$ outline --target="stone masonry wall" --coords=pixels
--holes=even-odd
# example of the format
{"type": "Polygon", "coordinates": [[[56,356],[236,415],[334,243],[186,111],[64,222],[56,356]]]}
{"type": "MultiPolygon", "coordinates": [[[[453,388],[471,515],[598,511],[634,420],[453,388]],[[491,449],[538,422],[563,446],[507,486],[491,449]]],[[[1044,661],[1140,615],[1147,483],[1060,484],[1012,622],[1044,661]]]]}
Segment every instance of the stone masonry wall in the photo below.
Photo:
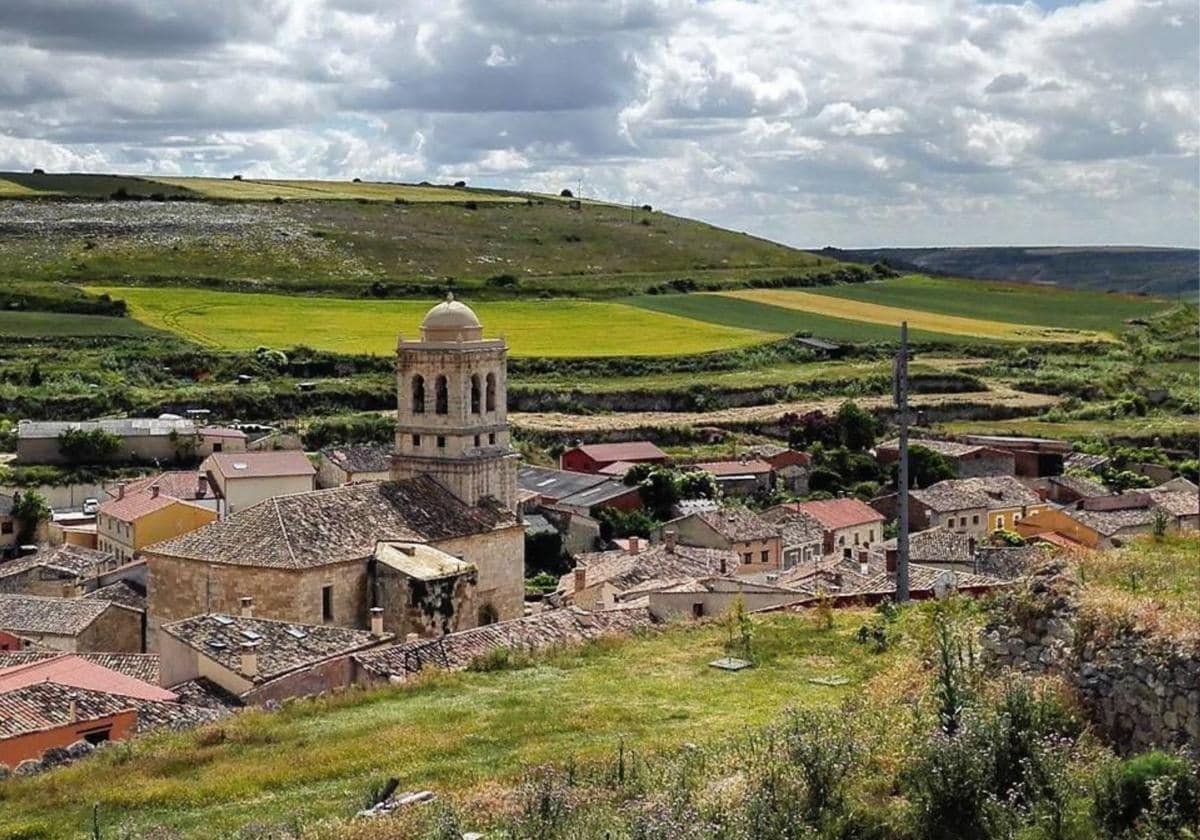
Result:
{"type": "Polygon", "coordinates": [[[1025,587],[1003,596],[984,631],[983,646],[989,664],[1028,672],[1059,674],[1075,687],[1091,720],[1116,749],[1129,754],[1155,747],[1171,748],[1184,747],[1200,753],[1200,641],[1158,637],[1126,628],[1107,628],[1103,638],[1097,638],[1095,623],[1079,609],[1079,583],[1062,561],[1054,561],[1033,572],[1025,587]]]}

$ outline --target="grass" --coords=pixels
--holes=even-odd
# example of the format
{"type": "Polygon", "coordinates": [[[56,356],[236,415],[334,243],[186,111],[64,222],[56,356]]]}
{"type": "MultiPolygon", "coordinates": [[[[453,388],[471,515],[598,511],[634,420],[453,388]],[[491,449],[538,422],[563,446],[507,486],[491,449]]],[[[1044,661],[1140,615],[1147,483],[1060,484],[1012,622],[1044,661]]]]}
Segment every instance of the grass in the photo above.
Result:
{"type": "Polygon", "coordinates": [[[827,317],[847,319],[880,325],[895,331],[903,321],[907,321],[910,329],[968,337],[974,339],[1013,341],[1091,341],[1112,337],[1103,333],[1056,327],[1048,327],[1026,323],[1013,323],[945,314],[920,308],[903,308],[873,303],[853,298],[787,289],[756,289],[727,293],[722,295],[827,317]]]}
{"type": "Polygon", "coordinates": [[[1016,324],[1029,324],[1064,329],[1117,332],[1125,319],[1146,317],[1167,307],[1168,302],[1160,299],[1124,294],[1076,291],[1017,283],[939,278],[913,275],[900,278],[819,289],[816,294],[887,307],[919,310],[923,312],[1016,324]]]}
{"type": "Polygon", "coordinates": [[[0,311],[0,337],[11,338],[41,338],[57,336],[88,337],[137,337],[157,335],[157,330],[132,319],[119,317],[68,313],[27,311],[0,311]]]}
{"type": "Polygon", "coordinates": [[[322,181],[318,180],[234,179],[191,177],[156,177],[155,182],[186,189],[205,198],[228,200],[270,201],[277,197],[287,200],[364,200],[393,202],[397,199],[407,202],[525,202],[526,196],[517,194],[441,186],[427,186],[395,183],[322,181]]]}
{"type": "Polygon", "coordinates": [[[104,825],[172,829],[187,837],[228,836],[251,820],[264,824],[352,816],[374,780],[394,775],[404,790],[432,789],[445,795],[469,793],[515,780],[528,764],[610,759],[623,741],[640,753],[677,750],[684,742],[706,743],[769,722],[788,706],[828,706],[864,689],[873,677],[908,654],[900,649],[874,655],[851,640],[866,615],[857,611],[839,611],[833,631],[819,631],[808,617],[778,615],[755,620],[757,667],[731,675],[706,665],[721,654],[724,631],[714,626],[678,627],[640,638],[592,643],[585,648],[539,658],[534,666],[520,670],[435,676],[415,685],[298,703],[273,714],[248,712],[220,725],[224,738],[194,733],[147,738],[49,774],[0,785],[1,837],[68,837],[88,829],[91,803],[97,802],[104,825]],[[845,686],[825,686],[808,682],[812,677],[846,677],[845,686]]]}
{"type": "MultiPolygon", "coordinates": [[[[398,333],[417,338],[419,324],[433,301],[370,301],[143,287],[139,288],[90,288],[95,293],[105,292],[128,303],[132,316],[148,325],[174,332],[205,345],[230,349],[251,349],[258,346],[287,347],[302,345],[345,353],[393,353],[398,333]]],[[[573,301],[486,302],[473,304],[489,335],[504,335],[514,355],[579,356],[652,355],[688,354],[749,345],[769,339],[761,333],[699,322],[614,303],[573,301]]]]}
{"type": "Polygon", "coordinates": [[[1022,418],[1005,420],[956,421],[938,424],[938,430],[950,434],[994,434],[1039,437],[1066,440],[1110,439],[1151,441],[1155,438],[1174,439],[1187,437],[1200,438],[1200,417],[1192,416],[1153,415],[1142,417],[1135,416],[1100,420],[1069,420],[1061,422],[1022,418]]]}
{"type": "Polygon", "coordinates": [[[9,172],[0,172],[0,197],[22,197],[30,195],[54,195],[87,198],[106,198],[121,188],[131,195],[149,195],[155,193],[174,195],[187,193],[187,189],[169,189],[163,183],[143,177],[102,174],[64,173],[36,174],[9,172]],[[21,193],[8,192],[4,184],[13,184],[26,191],[21,193]]]}
{"type": "Polygon", "coordinates": [[[1151,536],[1140,537],[1120,548],[1102,552],[1088,552],[1079,559],[1080,574],[1085,583],[1087,602],[1106,615],[1125,614],[1143,625],[1173,632],[1189,632],[1200,641],[1200,569],[1196,566],[1200,553],[1200,535],[1195,532],[1174,532],[1157,541],[1151,536]]]}

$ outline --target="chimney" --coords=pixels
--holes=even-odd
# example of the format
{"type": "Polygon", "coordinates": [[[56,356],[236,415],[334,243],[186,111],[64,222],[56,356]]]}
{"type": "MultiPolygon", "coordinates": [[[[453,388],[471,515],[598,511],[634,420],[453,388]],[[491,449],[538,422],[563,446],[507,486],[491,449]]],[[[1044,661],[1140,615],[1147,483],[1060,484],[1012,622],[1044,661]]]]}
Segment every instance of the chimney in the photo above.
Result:
{"type": "Polygon", "coordinates": [[[869,573],[869,550],[865,547],[861,547],[858,552],[859,566],[860,575],[867,576],[869,573]]]}
{"type": "Polygon", "coordinates": [[[68,716],[69,722],[73,723],[78,720],[78,703],[77,694],[71,693],[69,697],[68,716]]]}
{"type": "Polygon", "coordinates": [[[577,593],[586,588],[586,567],[582,565],[577,565],[574,569],[574,591],[577,593]]]}
{"type": "Polygon", "coordinates": [[[890,574],[896,573],[897,569],[898,551],[895,549],[887,549],[885,553],[886,561],[886,571],[890,574]]]}
{"type": "Polygon", "coordinates": [[[253,597],[244,596],[239,599],[240,605],[240,613],[242,618],[253,618],[253,597]]]}
{"type": "Polygon", "coordinates": [[[637,555],[640,551],[640,539],[636,535],[628,537],[628,553],[632,555],[637,555]]]}
{"type": "Polygon", "coordinates": [[[407,633],[405,638],[406,642],[413,642],[418,641],[420,637],[418,633],[414,632],[407,633]]]}
{"type": "Polygon", "coordinates": [[[258,643],[250,641],[243,641],[241,645],[240,670],[242,675],[252,680],[258,676],[256,647],[258,643]]]}
{"type": "Polygon", "coordinates": [[[150,494],[152,498],[157,498],[160,493],[160,488],[158,484],[153,484],[150,488],[150,494]]]}
{"type": "Polygon", "coordinates": [[[382,638],[384,634],[383,608],[379,607],[372,607],[370,610],[370,631],[373,638],[382,638]]]}
{"type": "Polygon", "coordinates": [[[204,498],[207,494],[208,488],[208,484],[206,476],[204,473],[198,473],[197,477],[196,494],[197,498],[204,498]]]}
{"type": "Polygon", "coordinates": [[[117,499],[120,500],[124,498],[125,494],[125,482],[120,482],[117,487],[117,499]]]}
{"type": "Polygon", "coordinates": [[[676,540],[677,534],[674,529],[668,529],[664,531],[664,544],[666,552],[670,554],[674,554],[676,546],[676,540]]]}

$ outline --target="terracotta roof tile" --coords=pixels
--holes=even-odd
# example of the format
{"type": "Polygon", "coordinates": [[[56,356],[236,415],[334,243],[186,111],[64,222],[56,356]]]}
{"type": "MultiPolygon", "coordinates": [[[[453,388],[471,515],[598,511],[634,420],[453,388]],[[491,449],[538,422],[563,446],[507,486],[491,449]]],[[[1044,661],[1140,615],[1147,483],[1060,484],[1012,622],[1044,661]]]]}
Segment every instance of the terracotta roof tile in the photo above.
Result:
{"type": "Polygon", "coordinates": [[[632,462],[666,459],[666,454],[650,441],[629,441],[623,442],[579,445],[578,449],[594,460],[601,462],[627,461],[632,462]]]}
{"type": "Polygon", "coordinates": [[[63,654],[58,656],[0,669],[0,693],[45,681],[73,687],[146,700],[174,701],[177,697],[168,690],[104,666],[89,658],[71,654],[63,654]]]}
{"type": "Polygon", "coordinates": [[[747,460],[732,460],[696,463],[692,468],[708,472],[718,477],[726,477],[744,475],[761,475],[771,473],[772,465],[763,460],[749,459],[747,460]]]}
{"type": "Polygon", "coordinates": [[[746,508],[736,507],[729,507],[716,510],[696,512],[694,516],[704,522],[716,532],[731,541],[740,542],[772,539],[779,536],[778,528],[746,508]]]}
{"type": "MultiPolygon", "coordinates": [[[[578,556],[577,563],[585,569],[585,586],[589,587],[602,582],[610,583],[620,592],[649,580],[660,579],[680,579],[720,573],[723,562],[726,575],[735,573],[739,559],[735,551],[676,545],[674,551],[668,551],[662,543],[642,547],[636,555],[624,550],[589,553],[578,556]]],[[[561,576],[558,591],[564,594],[574,594],[574,572],[561,576]]]]}
{"type": "Polygon", "coordinates": [[[262,452],[214,453],[203,462],[210,468],[221,473],[228,479],[293,476],[307,476],[315,474],[315,468],[303,452],[295,450],[281,450],[262,452]]]}
{"type": "MultiPolygon", "coordinates": [[[[159,680],[159,658],[157,654],[85,653],[74,656],[152,685],[157,685],[159,680]]],[[[0,671],[12,667],[55,658],[62,655],[62,651],[52,650],[27,650],[0,652],[0,671]]]]}
{"type": "Polygon", "coordinates": [[[830,531],[865,524],[884,521],[884,516],[857,498],[843,498],[799,503],[790,503],[783,506],[789,509],[809,514],[818,520],[826,530],[830,531]]]}
{"type": "Polygon", "coordinates": [[[99,507],[100,514],[118,519],[125,522],[134,522],[147,515],[177,504],[186,504],[176,499],[162,494],[155,496],[148,492],[143,493],[127,494],[122,498],[103,502],[99,507]]]}
{"type": "Polygon", "coordinates": [[[935,511],[944,512],[978,508],[990,510],[1041,504],[1041,498],[1013,476],[990,476],[945,480],[934,484],[924,489],[911,491],[911,496],[935,511]]]}
{"type": "Polygon", "coordinates": [[[393,447],[381,444],[334,447],[322,451],[323,456],[338,467],[351,474],[360,473],[373,473],[386,472],[390,470],[393,447]]]}
{"type": "Polygon", "coordinates": [[[144,588],[124,580],[120,580],[97,589],[80,596],[83,598],[108,601],[133,609],[145,611],[146,607],[146,593],[144,588]]]}
{"type": "MultiPolygon", "coordinates": [[[[134,494],[149,493],[150,486],[159,485],[160,494],[184,501],[201,501],[216,498],[216,489],[207,474],[194,471],[166,471],[155,475],[148,476],[124,484],[124,495],[127,497],[134,494]]],[[[118,490],[111,489],[106,492],[114,500],[117,496],[118,490]]]]}

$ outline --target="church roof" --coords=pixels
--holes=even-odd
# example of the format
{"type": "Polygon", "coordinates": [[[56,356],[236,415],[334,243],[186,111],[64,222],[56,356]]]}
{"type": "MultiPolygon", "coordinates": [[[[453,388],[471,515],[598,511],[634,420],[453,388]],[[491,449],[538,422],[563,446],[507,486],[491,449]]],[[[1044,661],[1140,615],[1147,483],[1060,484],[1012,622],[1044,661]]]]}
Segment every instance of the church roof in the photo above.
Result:
{"type": "Polygon", "coordinates": [[[453,298],[453,294],[449,293],[446,300],[432,307],[423,320],[420,327],[423,340],[431,341],[450,340],[479,340],[482,336],[482,326],[477,316],[471,308],[453,298]]]}

